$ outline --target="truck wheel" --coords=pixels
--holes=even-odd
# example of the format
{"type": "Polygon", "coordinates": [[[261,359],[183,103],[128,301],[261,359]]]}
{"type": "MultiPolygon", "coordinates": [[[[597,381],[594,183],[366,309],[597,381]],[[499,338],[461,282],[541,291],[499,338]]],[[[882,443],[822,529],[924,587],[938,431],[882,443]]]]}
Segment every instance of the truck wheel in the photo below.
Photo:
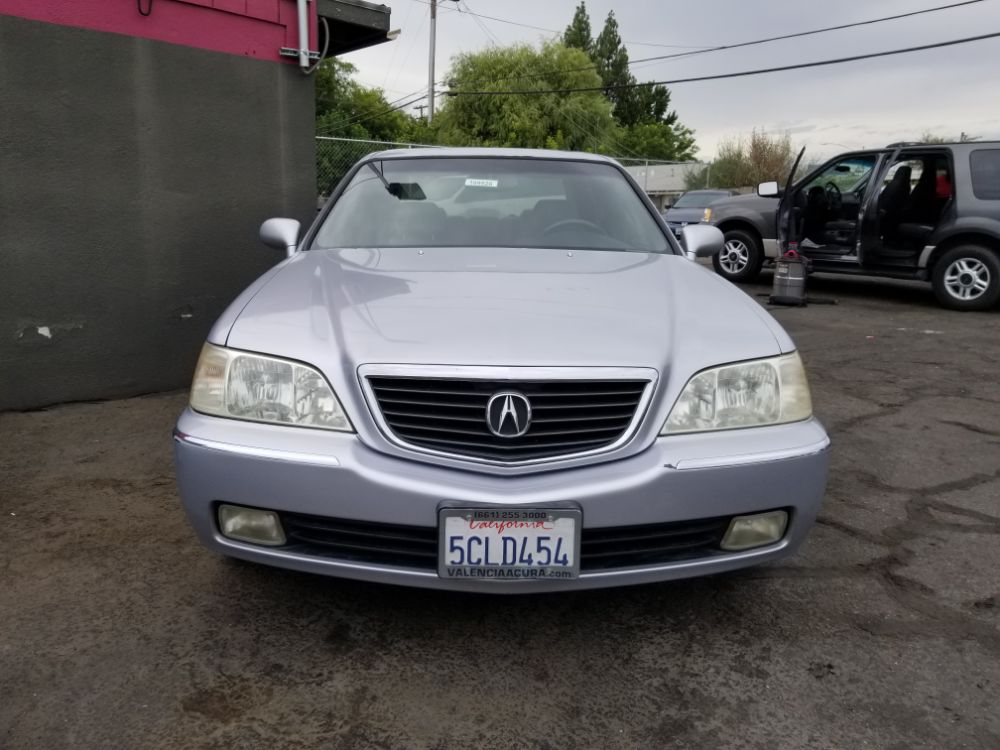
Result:
{"type": "Polygon", "coordinates": [[[985,247],[974,245],[965,245],[950,249],[941,256],[934,265],[932,280],[933,288],[938,301],[944,306],[955,310],[972,311],[990,309],[1000,300],[1000,258],[997,253],[985,247]]]}
{"type": "Polygon", "coordinates": [[[760,241],[753,233],[740,229],[732,229],[724,233],[724,245],[722,250],[713,257],[713,266],[718,274],[733,282],[751,282],[759,275],[764,259],[764,255],[760,241]]]}

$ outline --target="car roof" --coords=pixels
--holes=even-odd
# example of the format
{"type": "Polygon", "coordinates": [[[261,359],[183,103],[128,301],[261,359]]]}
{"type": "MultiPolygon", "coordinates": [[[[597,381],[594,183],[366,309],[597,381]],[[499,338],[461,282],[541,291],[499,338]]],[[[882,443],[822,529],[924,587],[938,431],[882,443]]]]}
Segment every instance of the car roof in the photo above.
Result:
{"type": "Polygon", "coordinates": [[[890,144],[882,148],[868,149],[860,149],[841,152],[832,158],[890,153],[898,149],[903,153],[914,151],[924,151],[928,149],[943,148],[958,148],[965,147],[970,149],[983,148],[1000,148],[1000,141],[980,141],[960,141],[944,143],[899,142],[890,144]]]}
{"type": "Polygon", "coordinates": [[[587,161],[618,164],[615,160],[605,156],[591,153],[540,149],[477,147],[425,147],[427,148],[394,149],[372,153],[366,156],[365,160],[380,159],[378,160],[408,158],[481,158],[485,157],[498,158],[523,158],[574,161],[587,161]]]}
{"type": "Polygon", "coordinates": [[[965,146],[974,148],[984,146],[993,148],[1000,147],[1000,141],[977,141],[957,141],[941,143],[932,143],[908,142],[889,144],[886,148],[887,150],[891,149],[900,148],[904,150],[913,149],[920,149],[939,146],[965,146]]]}

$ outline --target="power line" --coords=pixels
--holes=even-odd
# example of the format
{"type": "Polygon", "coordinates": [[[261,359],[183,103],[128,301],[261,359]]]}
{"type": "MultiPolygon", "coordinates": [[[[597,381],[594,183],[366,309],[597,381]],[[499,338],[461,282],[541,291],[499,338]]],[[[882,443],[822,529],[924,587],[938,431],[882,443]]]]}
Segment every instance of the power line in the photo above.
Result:
{"type": "Polygon", "coordinates": [[[469,16],[484,33],[490,43],[496,46],[500,46],[499,40],[488,28],[482,21],[477,14],[473,13],[464,0],[461,0],[457,7],[458,11],[465,15],[469,16]],[[463,5],[465,9],[463,12],[463,5]]]}
{"type": "Polygon", "coordinates": [[[327,124],[322,128],[322,132],[317,131],[317,135],[328,135],[355,124],[378,118],[385,115],[403,108],[408,105],[426,98],[427,87],[409,93],[399,98],[387,103],[387,108],[373,114],[367,115],[363,112],[346,118],[338,122],[327,124]],[[416,98],[403,104],[398,103],[419,94],[416,98]]]}
{"type": "MultiPolygon", "coordinates": [[[[485,19],[536,30],[559,34],[561,35],[563,31],[556,29],[545,28],[506,19],[499,18],[467,10],[467,12],[485,19]]],[[[700,49],[704,48],[700,46],[652,43],[625,40],[623,43],[636,46],[644,46],[665,48],[688,49],[700,49]]]]}
{"type": "Polygon", "coordinates": [[[378,113],[356,120],[350,124],[355,124],[368,121],[373,119],[377,119],[381,117],[409,106],[426,98],[426,94],[423,94],[415,98],[395,106],[390,107],[378,113]]]}
{"type": "MultiPolygon", "coordinates": [[[[737,49],[768,43],[876,24],[980,3],[984,0],[963,0],[953,3],[882,17],[759,39],[725,45],[703,48],[694,48],[692,51],[640,58],[628,61],[630,66],[648,62],[678,59],[707,53],[737,49]]],[[[529,80],[548,77],[550,73],[541,73],[522,76],[512,76],[496,79],[480,79],[464,83],[467,85],[473,85],[483,82],[496,83],[512,80],[529,80]]],[[[557,71],[561,73],[578,72],[597,69],[595,63],[584,66],[557,71]]]]}
{"type": "MultiPolygon", "coordinates": [[[[392,81],[392,86],[395,86],[407,64],[417,45],[422,30],[427,20],[425,15],[421,14],[419,22],[410,42],[407,47],[404,55],[392,81]]],[[[405,36],[403,42],[406,42],[405,36]]]]}
{"type": "Polygon", "coordinates": [[[649,86],[666,85],[745,77],[778,72],[839,64],[856,61],[890,56],[958,45],[1000,37],[1000,32],[987,34],[893,50],[857,55],[846,57],[745,71],[658,81],[639,82],[606,86],[532,90],[464,91],[449,91],[445,93],[450,96],[490,95],[494,96],[511,95],[560,94],[583,92],[596,92],[627,89],[649,86]]]}
{"type": "Polygon", "coordinates": [[[679,55],[668,55],[640,58],[630,62],[630,64],[669,59],[676,57],[743,48],[749,46],[830,32],[869,25],[921,15],[980,3],[985,0],[962,0],[953,3],[882,17],[832,26],[801,32],[787,34],[751,41],[713,47],[679,55]]]}
{"type": "MultiPolygon", "coordinates": [[[[392,44],[392,53],[383,78],[382,87],[383,89],[387,88],[389,76],[395,62],[399,49],[402,45],[396,44],[392,44]]],[[[413,5],[407,5],[406,13],[399,28],[406,26],[414,7],[413,5]]]]}
{"type": "MultiPolygon", "coordinates": [[[[560,113],[568,122],[594,141],[595,149],[603,140],[618,150],[630,155],[630,159],[645,160],[645,157],[641,156],[627,148],[610,134],[599,135],[596,128],[589,124],[585,113],[573,113],[570,108],[564,108],[560,113]]],[[[477,18],[473,18],[486,35],[499,45],[499,41],[485,23],[477,18]]],[[[460,0],[459,9],[463,6],[468,10],[468,5],[464,0],[460,0]]]]}
{"type": "MultiPolygon", "coordinates": [[[[457,9],[449,6],[439,5],[438,10],[439,13],[451,13],[458,12],[457,9]]],[[[431,4],[428,0],[412,0],[415,2],[428,6],[431,4]]]]}
{"type": "MultiPolygon", "coordinates": [[[[558,34],[563,34],[562,30],[536,26],[508,19],[504,19],[487,15],[473,11],[467,7],[464,11],[457,9],[451,12],[459,12],[498,22],[544,32],[558,34]]],[[[624,43],[636,46],[644,46],[664,48],[693,49],[702,49],[702,47],[683,45],[641,42],[633,41],[625,41],[624,43]]],[[[428,5],[431,4],[426,0],[415,0],[413,1],[428,5]]]]}

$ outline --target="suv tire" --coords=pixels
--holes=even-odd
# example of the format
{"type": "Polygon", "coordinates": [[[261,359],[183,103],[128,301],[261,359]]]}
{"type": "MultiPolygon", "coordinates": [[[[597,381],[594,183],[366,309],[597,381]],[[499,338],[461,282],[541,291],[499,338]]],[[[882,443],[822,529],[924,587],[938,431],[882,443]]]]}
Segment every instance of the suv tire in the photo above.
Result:
{"type": "Polygon", "coordinates": [[[761,241],[754,233],[741,229],[731,229],[724,233],[724,248],[711,259],[716,272],[728,280],[734,282],[749,282],[755,280],[759,274],[764,260],[764,255],[761,241]]]}
{"type": "Polygon", "coordinates": [[[977,245],[962,245],[946,251],[935,263],[932,274],[933,289],[940,304],[951,309],[967,311],[985,310],[995,306],[1000,298],[1000,255],[988,248],[977,245]]]}

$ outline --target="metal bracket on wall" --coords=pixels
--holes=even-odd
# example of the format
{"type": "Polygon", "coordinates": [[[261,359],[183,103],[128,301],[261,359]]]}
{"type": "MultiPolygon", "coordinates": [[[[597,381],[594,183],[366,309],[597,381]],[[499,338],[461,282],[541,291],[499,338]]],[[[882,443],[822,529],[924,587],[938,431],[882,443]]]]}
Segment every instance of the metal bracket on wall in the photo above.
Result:
{"type": "MultiPolygon", "coordinates": [[[[280,47],[279,52],[280,56],[298,58],[300,53],[298,48],[280,47]]],[[[321,55],[319,51],[309,51],[308,54],[310,60],[319,60],[321,55]]]]}

